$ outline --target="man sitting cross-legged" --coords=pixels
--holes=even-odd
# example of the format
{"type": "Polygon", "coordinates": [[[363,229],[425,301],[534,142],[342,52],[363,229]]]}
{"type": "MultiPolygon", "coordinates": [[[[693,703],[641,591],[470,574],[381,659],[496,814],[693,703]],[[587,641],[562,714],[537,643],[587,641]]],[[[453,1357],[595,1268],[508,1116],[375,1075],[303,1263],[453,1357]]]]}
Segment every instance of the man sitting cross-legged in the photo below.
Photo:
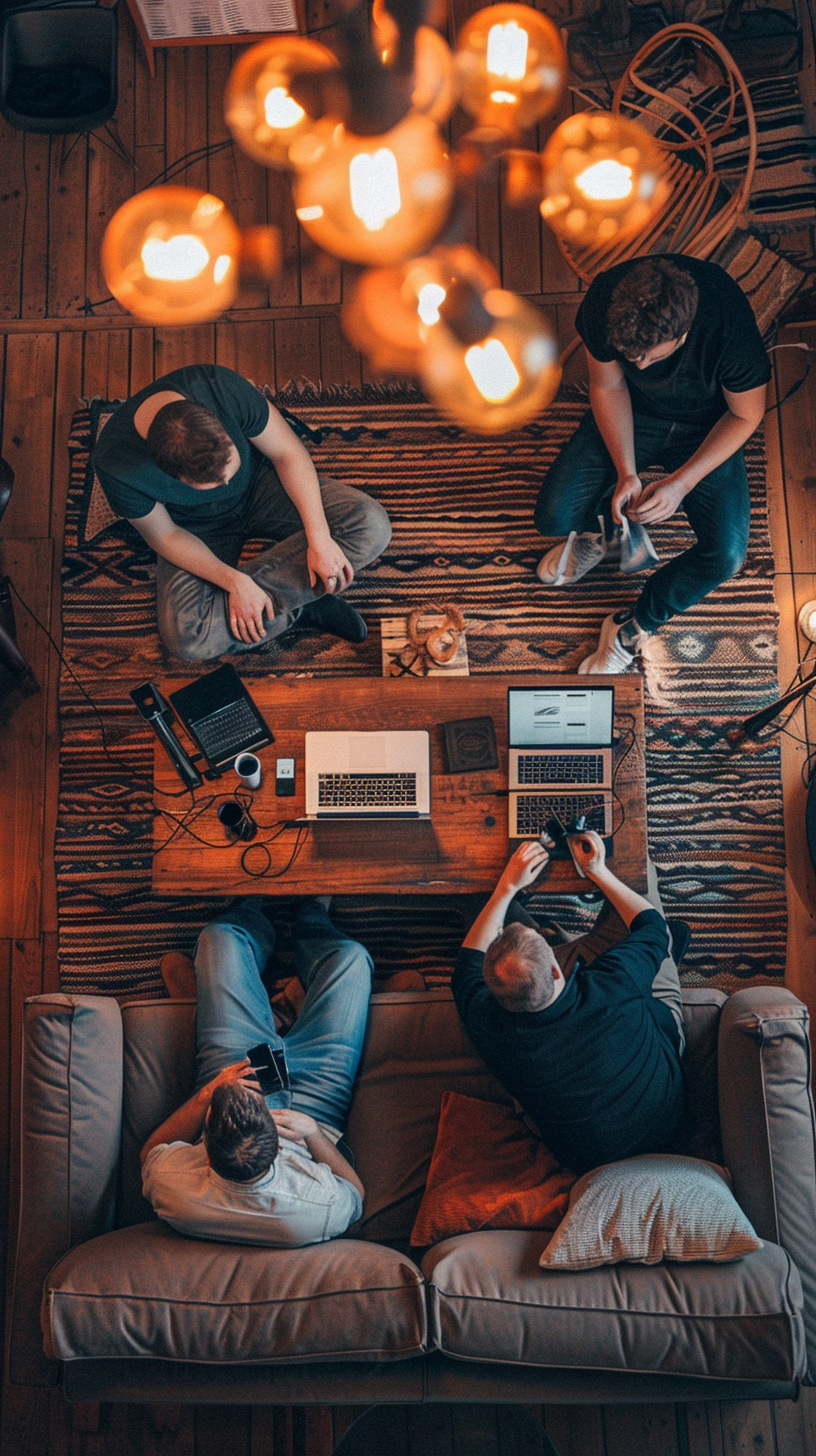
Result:
{"type": "Polygon", "coordinates": [[[452,990],[464,1026],[487,1065],[533,1120],[549,1150],[563,1164],[579,1174],[606,1163],[645,1153],[682,1150],[686,1109],[681,1059],[684,1039],[680,986],[651,864],[649,899],[629,889],[606,867],[603,840],[588,831],[571,840],[578,864],[607,898],[608,905],[589,934],[553,950],[535,928],[535,922],[511,903],[518,891],[532,885],[548,862],[548,852],[536,840],[525,844],[510,858],[493,894],[466,937],[453,977],[452,990]]]}
{"type": "Polygon", "coordinates": [[[262,1041],[277,1049],[283,1046],[261,978],[275,946],[275,930],[261,907],[269,903],[259,896],[238,901],[202,931],[194,964],[197,987],[196,1090],[191,1098],[154,1131],[142,1150],[143,1191],[159,1215],[182,1233],[205,1238],[291,1248],[340,1236],[361,1214],[364,1189],[351,1164],[336,1148],[344,1126],[365,1035],[373,965],[366,949],[333,927],[324,902],[310,898],[301,903],[293,930],[295,966],[307,993],[299,1016],[284,1045],[292,1090],[262,1097],[245,1052],[262,1041]]]}

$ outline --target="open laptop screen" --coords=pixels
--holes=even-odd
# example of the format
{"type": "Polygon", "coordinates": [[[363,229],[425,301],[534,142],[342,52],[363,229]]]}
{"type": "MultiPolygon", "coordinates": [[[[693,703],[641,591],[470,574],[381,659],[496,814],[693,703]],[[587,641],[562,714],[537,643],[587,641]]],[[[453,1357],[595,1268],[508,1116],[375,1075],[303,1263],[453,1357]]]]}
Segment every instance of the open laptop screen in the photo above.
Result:
{"type": "Polygon", "coordinates": [[[542,686],[510,688],[508,692],[508,743],[511,748],[529,748],[540,747],[584,749],[609,747],[612,743],[613,727],[614,691],[611,687],[591,688],[542,686]]]}

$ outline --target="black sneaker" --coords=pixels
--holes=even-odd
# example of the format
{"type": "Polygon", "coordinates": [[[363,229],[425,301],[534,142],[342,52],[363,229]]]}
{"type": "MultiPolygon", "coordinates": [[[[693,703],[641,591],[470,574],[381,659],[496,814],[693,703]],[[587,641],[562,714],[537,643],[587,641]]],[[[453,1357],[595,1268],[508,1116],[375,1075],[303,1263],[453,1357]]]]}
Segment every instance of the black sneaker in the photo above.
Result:
{"type": "Polygon", "coordinates": [[[328,593],[302,608],[296,620],[298,626],[305,625],[352,643],[361,644],[367,639],[368,631],[365,621],[355,609],[339,597],[328,593]]]}

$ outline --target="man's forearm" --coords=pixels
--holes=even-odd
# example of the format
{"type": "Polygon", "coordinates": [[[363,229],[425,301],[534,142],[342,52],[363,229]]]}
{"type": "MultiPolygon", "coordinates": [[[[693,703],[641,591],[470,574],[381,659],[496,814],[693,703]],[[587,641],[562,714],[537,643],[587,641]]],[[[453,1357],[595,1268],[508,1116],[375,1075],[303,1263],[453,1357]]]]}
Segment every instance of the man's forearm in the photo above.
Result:
{"type": "Polygon", "coordinates": [[[200,1089],[157,1128],[146,1142],[141,1151],[142,1162],[152,1148],[162,1144],[180,1141],[190,1143],[195,1142],[202,1131],[211,1095],[209,1086],[200,1089]]]}
{"type": "Polygon", "coordinates": [[[598,871],[587,871],[588,876],[603,892],[606,898],[617,912],[628,928],[639,913],[654,908],[646,898],[628,887],[604,864],[598,871]]]}
{"type": "Polygon", "coordinates": [[[281,484],[298,511],[309,544],[315,544],[330,537],[330,532],[323,505],[318,476],[313,462],[305,448],[300,447],[273,461],[281,484]]]}
{"type": "Polygon", "coordinates": [[[502,931],[507,910],[515,894],[515,889],[503,889],[500,882],[471,928],[463,943],[463,948],[485,952],[502,931]]]}
{"type": "Polygon", "coordinates": [[[365,1197],[364,1186],[350,1163],[338,1150],[332,1141],[318,1128],[316,1132],[307,1136],[304,1142],[315,1162],[326,1164],[334,1174],[350,1183],[359,1193],[361,1197],[365,1197]]]}
{"type": "Polygon", "coordinates": [[[704,477],[733,456],[757,429],[761,419],[746,418],[733,414],[729,409],[714,425],[699,447],[680,469],[674,472],[673,476],[684,488],[684,494],[688,494],[704,477]]]}
{"type": "Polygon", "coordinates": [[[595,421],[614,464],[619,479],[636,474],[633,419],[631,401],[628,388],[625,384],[619,388],[590,388],[590,404],[595,421]]]}
{"type": "Polygon", "coordinates": [[[238,571],[220,560],[206,544],[192,533],[179,527],[154,542],[148,538],[148,543],[168,562],[229,592],[233,587],[238,571]]]}

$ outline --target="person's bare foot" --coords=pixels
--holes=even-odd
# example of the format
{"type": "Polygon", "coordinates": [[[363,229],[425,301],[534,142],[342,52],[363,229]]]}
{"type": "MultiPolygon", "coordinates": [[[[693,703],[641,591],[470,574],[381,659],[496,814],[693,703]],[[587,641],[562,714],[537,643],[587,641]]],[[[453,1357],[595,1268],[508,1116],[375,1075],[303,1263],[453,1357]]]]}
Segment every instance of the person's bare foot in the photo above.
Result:
{"type": "Polygon", "coordinates": [[[197,986],[193,962],[186,954],[172,950],[163,957],[160,965],[161,977],[170,1000],[197,1000],[197,986]]]}

